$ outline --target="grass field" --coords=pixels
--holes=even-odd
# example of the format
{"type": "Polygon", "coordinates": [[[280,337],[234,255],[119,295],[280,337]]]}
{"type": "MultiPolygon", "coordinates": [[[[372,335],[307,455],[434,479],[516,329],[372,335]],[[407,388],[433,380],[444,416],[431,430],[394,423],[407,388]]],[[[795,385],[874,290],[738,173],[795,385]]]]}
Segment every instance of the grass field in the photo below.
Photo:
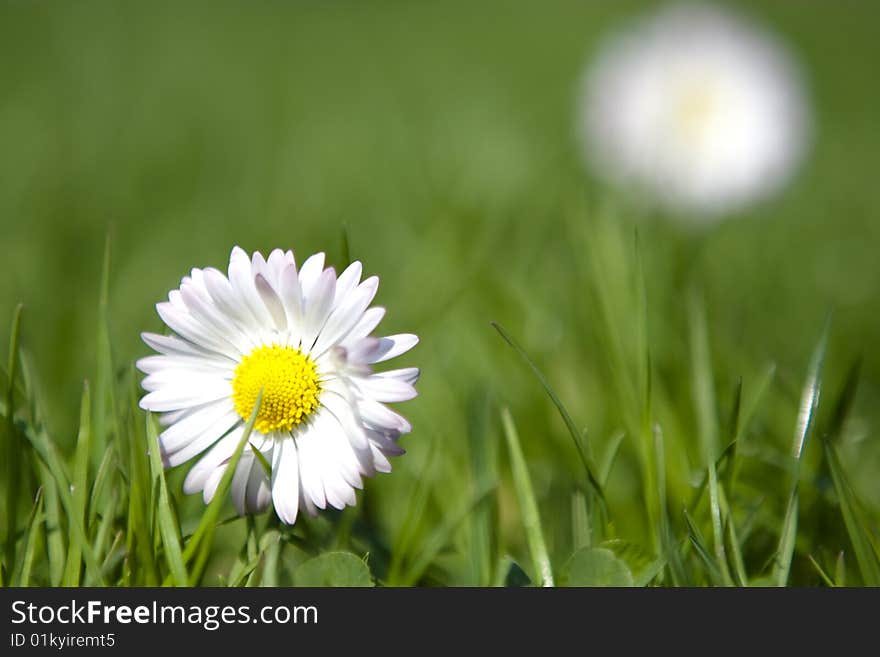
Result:
{"type": "Polygon", "coordinates": [[[371,2],[221,3],[1,2],[0,7],[0,307],[2,344],[12,345],[1,369],[3,584],[295,584],[472,585],[513,584],[762,585],[880,585],[880,281],[880,221],[876,177],[880,155],[877,8],[869,3],[740,3],[736,5],[782,35],[805,66],[814,114],[814,144],[800,172],[783,194],[711,226],[687,226],[589,178],[574,132],[577,85],[598,38],[620,20],[654,6],[643,2],[371,2]],[[414,426],[391,473],[369,480],[355,507],[282,527],[272,513],[238,520],[230,504],[209,506],[181,491],[188,464],[165,472],[146,450],[153,425],[135,403],[141,393],[133,360],[149,353],[138,334],[163,329],[154,308],[192,267],[224,267],[235,243],[249,251],[294,248],[299,258],[321,250],[337,268],[356,258],[381,279],[377,303],[389,308],[384,333],[417,332],[422,342],[396,366],[420,366],[419,398],[400,407],[414,426]]]}

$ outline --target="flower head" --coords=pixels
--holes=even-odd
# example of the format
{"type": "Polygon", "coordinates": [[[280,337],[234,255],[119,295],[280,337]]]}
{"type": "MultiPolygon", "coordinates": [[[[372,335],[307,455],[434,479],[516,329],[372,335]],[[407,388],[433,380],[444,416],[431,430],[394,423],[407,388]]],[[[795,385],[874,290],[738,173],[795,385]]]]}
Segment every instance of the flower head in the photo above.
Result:
{"type": "Polygon", "coordinates": [[[604,44],[586,77],[580,126],[590,164],[601,177],[619,185],[633,185],[667,208],[695,215],[719,215],[774,192],[786,182],[804,152],[807,128],[807,107],[797,69],[783,48],[770,36],[742,20],[705,5],[682,4],[637,23],[628,31],[615,35],[604,44]]]}
{"type": "Polygon", "coordinates": [[[274,250],[266,260],[258,251],[251,258],[237,246],[232,251],[227,275],[213,268],[194,269],[157,309],[172,335],[143,334],[144,341],[160,354],[138,360],[138,368],[147,375],[142,384],[147,393],[140,401],[141,408],[158,413],[165,428],[158,439],[166,467],[176,466],[203,454],[184,480],[186,493],[202,491],[206,504],[211,500],[262,391],[253,431],[232,479],[232,496],[239,513],[262,511],[272,502],[281,521],[293,525],[300,509],[313,514],[329,505],[338,508],[355,504],[355,489],[362,487],[362,477],[390,471],[389,456],[403,454],[397,440],[412,429],[407,420],[384,404],[414,399],[419,370],[414,367],[374,373],[373,366],[406,352],[418,342],[416,335],[370,336],[386,312],[382,307],[369,307],[379,287],[376,276],[361,281],[362,265],[356,261],[337,277],[333,268],[324,268],[324,254],[311,255],[298,270],[292,251],[274,250]],[[264,463],[272,465],[268,475],[264,463]]]}

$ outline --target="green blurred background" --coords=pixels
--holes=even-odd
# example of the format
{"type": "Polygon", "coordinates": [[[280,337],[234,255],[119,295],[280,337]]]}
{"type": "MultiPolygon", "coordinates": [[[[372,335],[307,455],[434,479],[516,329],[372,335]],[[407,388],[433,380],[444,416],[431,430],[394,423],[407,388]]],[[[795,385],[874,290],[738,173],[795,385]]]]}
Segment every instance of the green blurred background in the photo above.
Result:
{"type": "MultiPolygon", "coordinates": [[[[579,77],[600,36],[623,20],[656,6],[653,2],[542,2],[272,2],[152,3],[3,1],[0,5],[0,312],[9,318],[17,301],[25,302],[23,344],[33,358],[56,440],[73,442],[82,379],[94,372],[98,290],[106,235],[111,243],[111,337],[117,366],[147,353],[138,332],[161,329],[153,306],[194,266],[225,267],[232,244],[254,249],[293,248],[299,257],[324,249],[332,264],[343,265],[342,228],[347,225],[351,254],[382,279],[377,303],[389,307],[384,332],[417,332],[423,342],[399,363],[423,368],[419,399],[400,407],[416,427],[393,474],[370,481],[358,510],[390,545],[418,481],[429,482],[421,532],[427,532],[475,494],[474,444],[493,452],[498,440],[497,406],[508,405],[518,424],[554,555],[570,552],[570,498],[580,467],[563,425],[537,383],[490,326],[493,319],[506,327],[541,366],[600,453],[632,419],[614,383],[621,366],[608,356],[607,336],[620,335],[626,362],[633,363],[631,306],[626,300],[636,225],[646,280],[656,414],[669,444],[669,476],[674,500],[686,496],[700,464],[692,386],[689,298],[701,299],[707,319],[719,418],[726,418],[738,377],[747,395],[768,363],[777,364],[774,382],[749,431],[744,494],[765,500],[752,545],[764,555],[784,506],[784,467],[806,366],[828,311],[834,311],[826,374],[830,398],[854,358],[863,357],[862,381],[841,454],[861,497],[875,513],[880,511],[880,449],[874,431],[880,424],[880,311],[878,169],[880,162],[877,3],[740,3],[732,4],[779,34],[802,61],[814,107],[815,143],[793,184],[781,195],[715,226],[694,230],[660,217],[646,217],[590,180],[573,134],[579,77]]],[[[635,448],[627,439],[611,478],[609,501],[620,536],[645,543],[647,536],[635,448]]],[[[844,536],[840,521],[818,527],[806,501],[803,523],[818,549],[839,550],[844,536]]],[[[467,558],[454,549],[469,540],[465,526],[444,558],[450,583],[470,582],[467,558]]],[[[523,538],[503,484],[500,517],[506,544],[521,552],[523,538]]],[[[815,485],[806,492],[821,498],[823,485],[814,450],[815,485]]],[[[184,508],[196,518],[201,502],[191,497],[184,508]]]]}

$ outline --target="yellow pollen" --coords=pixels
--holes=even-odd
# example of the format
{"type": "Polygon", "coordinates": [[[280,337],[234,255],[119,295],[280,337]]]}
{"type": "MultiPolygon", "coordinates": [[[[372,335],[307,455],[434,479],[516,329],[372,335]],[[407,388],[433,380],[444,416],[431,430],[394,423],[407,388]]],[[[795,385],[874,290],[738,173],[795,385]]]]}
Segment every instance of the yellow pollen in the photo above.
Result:
{"type": "Polygon", "coordinates": [[[257,347],[241,360],[235,371],[232,385],[235,410],[245,420],[249,420],[261,388],[263,392],[262,402],[256,420],[255,429],[264,434],[276,431],[288,431],[298,425],[319,406],[318,397],[321,391],[315,364],[309,356],[294,347],[274,345],[257,347]]]}

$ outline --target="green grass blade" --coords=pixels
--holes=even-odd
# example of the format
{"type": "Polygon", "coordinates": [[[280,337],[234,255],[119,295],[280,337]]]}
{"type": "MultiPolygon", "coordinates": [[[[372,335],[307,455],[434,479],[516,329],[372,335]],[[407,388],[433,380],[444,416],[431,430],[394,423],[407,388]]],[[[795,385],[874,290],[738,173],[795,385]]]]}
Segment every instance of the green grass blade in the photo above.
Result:
{"type": "Polygon", "coordinates": [[[704,565],[709,575],[711,581],[714,585],[719,586],[724,584],[724,579],[713,556],[705,544],[705,542],[699,530],[693,522],[686,509],[683,512],[688,530],[688,537],[698,556],[704,565]]]}
{"type": "Polygon", "coordinates": [[[552,569],[545,542],[533,489],[515,425],[509,410],[505,408],[502,412],[502,422],[509,452],[511,469],[523,524],[537,579],[542,586],[549,587],[554,586],[552,569]]]}
{"type": "Polygon", "coordinates": [[[43,500],[42,489],[38,489],[33,507],[27,523],[28,528],[18,574],[14,581],[16,586],[23,587],[29,586],[30,582],[31,571],[39,538],[40,531],[43,524],[43,500]]]}
{"type": "Polygon", "coordinates": [[[57,484],[48,469],[42,461],[38,461],[37,466],[38,478],[43,495],[45,512],[45,529],[46,549],[48,560],[48,567],[49,585],[55,587],[60,586],[66,561],[66,551],[62,526],[62,515],[57,490],[57,484]]]}
{"type": "Polygon", "coordinates": [[[94,444],[93,454],[91,455],[93,468],[97,468],[109,442],[109,430],[108,417],[114,406],[113,399],[113,369],[109,331],[109,292],[110,270],[110,236],[108,232],[105,242],[98,306],[97,348],[97,356],[94,393],[95,411],[93,420],[94,444]]]}
{"type": "Polygon", "coordinates": [[[91,528],[94,524],[99,510],[99,500],[109,482],[114,468],[115,450],[107,450],[102,459],[94,478],[88,505],[88,513],[87,528],[91,528]]]}
{"type": "Polygon", "coordinates": [[[190,569],[189,578],[190,584],[194,586],[198,584],[210,553],[214,533],[220,513],[227,497],[236,468],[246,445],[247,445],[256,420],[262,400],[262,389],[254,405],[252,413],[244,429],[242,437],[227,465],[212,499],[205,510],[195,531],[185,547],[182,557],[185,564],[195,563],[190,569]]]}
{"type": "MultiPolygon", "coordinates": [[[[96,556],[100,559],[103,554],[105,562],[109,552],[104,548],[114,527],[114,523],[119,502],[116,498],[110,497],[102,510],[102,514],[98,516],[100,520],[94,533],[93,550],[96,556]]],[[[94,585],[87,577],[85,585],[94,585]]],[[[102,564],[102,572],[106,574],[106,568],[102,564]]]]}
{"type": "Polygon", "coordinates": [[[662,429],[658,423],[653,430],[653,459],[655,471],[654,479],[657,490],[656,496],[660,515],[656,526],[660,534],[659,539],[659,545],[663,553],[664,561],[669,567],[673,585],[688,585],[690,581],[685,570],[678,545],[673,538],[667,503],[666,463],[665,452],[665,444],[662,429]]]}
{"type": "Polygon", "coordinates": [[[626,436],[625,432],[621,431],[614,434],[611,438],[599,470],[600,481],[603,486],[607,486],[608,479],[619,454],[623,442],[626,436]]]}
{"type": "MultiPolygon", "coordinates": [[[[160,583],[159,567],[153,547],[154,541],[152,515],[151,492],[147,441],[143,431],[144,424],[140,420],[140,411],[136,411],[126,424],[128,431],[122,432],[121,439],[113,444],[119,451],[119,460],[123,467],[127,480],[127,492],[128,509],[126,515],[126,560],[123,572],[123,584],[129,586],[136,583],[140,585],[155,586],[160,583]]],[[[138,409],[137,376],[132,366],[129,390],[129,408],[138,409]]]]}
{"type": "Polygon", "coordinates": [[[737,402],[734,406],[735,412],[732,417],[736,417],[736,432],[733,436],[731,442],[735,451],[726,470],[726,489],[732,496],[734,493],[741,463],[741,459],[736,458],[737,453],[741,451],[745,436],[754,415],[775,376],[776,364],[770,364],[764,371],[754,387],[754,392],[749,395],[748,399],[744,399],[741,395],[741,385],[737,389],[737,402]]]}
{"type": "Polygon", "coordinates": [[[27,431],[25,435],[28,439],[43,462],[47,467],[51,476],[55,480],[57,493],[68,522],[71,543],[78,543],[89,574],[101,587],[106,585],[99,566],[91,546],[87,539],[81,518],[77,515],[70,488],[69,478],[65,471],[62,461],[53,443],[44,433],[27,431]]]}
{"type": "Polygon", "coordinates": [[[585,494],[582,490],[577,490],[572,494],[571,503],[571,512],[572,540],[574,551],[587,547],[591,547],[592,543],[590,520],[587,502],[585,494]]]}
{"type": "MultiPolygon", "coordinates": [[[[491,421],[493,405],[488,394],[480,393],[471,396],[468,407],[467,435],[472,484],[474,493],[496,489],[498,484],[497,445],[497,436],[491,421]]],[[[497,559],[496,534],[496,512],[494,496],[485,496],[475,506],[468,522],[468,550],[471,573],[469,579],[474,586],[489,586],[493,578],[493,568],[497,559]]]]}
{"type": "Polygon", "coordinates": [[[715,557],[722,579],[726,585],[732,585],[733,581],[728,568],[722,523],[722,515],[720,505],[720,497],[722,492],[718,483],[717,474],[714,463],[710,463],[708,471],[710,511],[715,557]]]}
{"type": "Polygon", "coordinates": [[[146,420],[146,432],[150,461],[153,486],[158,488],[158,504],[156,510],[159,530],[164,548],[164,552],[175,586],[184,587],[188,585],[189,580],[183,559],[180,544],[180,532],[174,511],[172,507],[164,472],[156,428],[151,416],[147,413],[146,420]]]}
{"type": "Polygon", "coordinates": [[[16,545],[18,530],[18,510],[20,495],[22,468],[19,450],[19,436],[14,423],[14,396],[22,310],[22,304],[18,304],[14,312],[12,322],[7,367],[8,379],[4,397],[6,421],[4,430],[5,436],[4,442],[5,448],[3,455],[7,470],[5,479],[6,485],[4,492],[6,522],[5,527],[4,567],[0,569],[0,584],[5,584],[6,577],[10,577],[16,560],[16,545]]]}
{"type": "Polygon", "coordinates": [[[847,532],[855,554],[857,563],[862,576],[863,583],[868,586],[876,587],[880,586],[880,558],[874,548],[871,537],[869,525],[861,511],[860,506],[837,455],[837,448],[830,441],[826,441],[824,446],[826,458],[840,506],[847,532]]]}
{"type": "Polygon", "coordinates": [[[821,578],[825,584],[829,587],[836,587],[835,583],[811,554],[807,555],[810,562],[821,578]]]}
{"type": "Polygon", "coordinates": [[[410,586],[415,585],[437,556],[451,541],[456,530],[469,518],[473,515],[475,509],[489,497],[490,493],[497,487],[493,484],[487,488],[479,491],[458,512],[447,515],[442,525],[433,531],[422,544],[416,558],[403,576],[401,585],[410,586]]]}
{"type": "Polygon", "coordinates": [[[844,552],[842,549],[838,555],[835,566],[835,579],[834,579],[836,586],[841,587],[846,586],[846,565],[844,552]]]}
{"type": "Polygon", "coordinates": [[[748,586],[748,578],[740,545],[732,515],[728,513],[725,525],[725,541],[726,549],[732,568],[732,574],[734,582],[737,586],[742,587],[748,586]]]}
{"type": "Polygon", "coordinates": [[[857,359],[851,366],[848,372],[842,389],[837,398],[828,428],[823,434],[824,439],[835,443],[839,441],[842,434],[844,425],[854,402],[857,390],[861,368],[861,359],[857,359]]]}
{"type": "Polygon", "coordinates": [[[582,433],[578,429],[566,408],[537,366],[517,342],[496,322],[491,322],[492,325],[508,345],[514,349],[530,368],[559,412],[570,434],[587,474],[588,480],[599,497],[604,500],[604,495],[602,487],[596,476],[597,470],[591,454],[589,442],[582,442],[582,433]]]}
{"type": "Polygon", "coordinates": [[[715,395],[707,323],[703,306],[694,295],[691,300],[690,319],[690,342],[692,370],[691,375],[693,386],[692,393],[697,419],[699,444],[704,466],[709,466],[717,456],[719,449],[719,433],[715,395]]]}
{"type": "Polygon", "coordinates": [[[772,579],[778,587],[787,584],[794,552],[798,518],[798,488],[800,473],[800,465],[806,443],[812,427],[818,406],[820,393],[822,372],[830,328],[830,319],[825,325],[819,342],[812,355],[805,384],[803,388],[791,453],[795,466],[794,476],[774,562],[772,579]]]}
{"type": "Polygon", "coordinates": [[[429,497],[430,472],[432,468],[439,443],[438,436],[432,436],[427,451],[427,456],[419,474],[415,488],[399,531],[394,541],[387,579],[388,586],[399,585],[403,575],[405,563],[418,532],[418,524],[422,521],[429,497]]]}
{"type": "MultiPolygon", "coordinates": [[[[80,423],[74,457],[74,466],[71,495],[71,500],[77,521],[85,527],[86,507],[86,500],[89,492],[88,477],[88,470],[91,440],[90,395],[88,383],[84,382],[80,411],[80,423]]],[[[63,586],[78,586],[80,582],[82,551],[82,546],[75,536],[71,536],[64,575],[62,579],[63,586]]]]}

